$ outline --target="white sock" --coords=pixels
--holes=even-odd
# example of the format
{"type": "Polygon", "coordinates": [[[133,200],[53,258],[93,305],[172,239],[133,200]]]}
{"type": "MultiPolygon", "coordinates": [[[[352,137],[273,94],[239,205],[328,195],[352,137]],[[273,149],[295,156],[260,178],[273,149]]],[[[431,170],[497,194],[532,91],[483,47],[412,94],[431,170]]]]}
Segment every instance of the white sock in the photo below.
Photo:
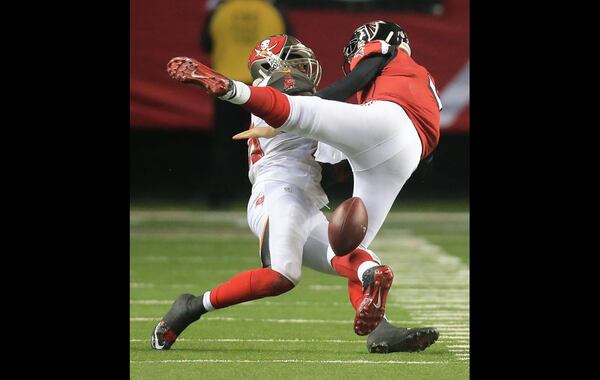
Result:
{"type": "Polygon", "coordinates": [[[208,291],[204,293],[203,298],[203,305],[206,311],[211,311],[215,309],[213,305],[211,304],[210,299],[210,291],[208,291]]]}
{"type": "Polygon", "coordinates": [[[250,96],[250,88],[245,83],[238,81],[232,80],[233,85],[232,89],[225,94],[218,99],[220,99],[228,101],[234,104],[243,104],[247,102],[250,96]]]}
{"type": "Polygon", "coordinates": [[[334,269],[332,263],[332,259],[336,256],[334,252],[331,247],[332,246],[328,246],[327,251],[327,261],[329,265],[330,265],[332,269],[334,269]]]}
{"type": "Polygon", "coordinates": [[[357,272],[358,277],[362,284],[362,278],[365,271],[373,267],[381,265],[379,263],[372,261],[365,261],[358,267],[357,272]]]}

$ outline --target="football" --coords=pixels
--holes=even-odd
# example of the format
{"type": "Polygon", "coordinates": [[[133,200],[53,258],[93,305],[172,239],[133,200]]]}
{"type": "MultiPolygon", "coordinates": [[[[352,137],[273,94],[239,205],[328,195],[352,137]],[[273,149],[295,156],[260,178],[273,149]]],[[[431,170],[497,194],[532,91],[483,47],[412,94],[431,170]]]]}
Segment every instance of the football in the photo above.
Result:
{"type": "Polygon", "coordinates": [[[328,229],[328,236],[330,245],[336,255],[343,256],[353,251],[362,241],[366,234],[368,226],[368,217],[366,208],[360,197],[352,197],[341,204],[335,209],[330,218],[328,229]]]}

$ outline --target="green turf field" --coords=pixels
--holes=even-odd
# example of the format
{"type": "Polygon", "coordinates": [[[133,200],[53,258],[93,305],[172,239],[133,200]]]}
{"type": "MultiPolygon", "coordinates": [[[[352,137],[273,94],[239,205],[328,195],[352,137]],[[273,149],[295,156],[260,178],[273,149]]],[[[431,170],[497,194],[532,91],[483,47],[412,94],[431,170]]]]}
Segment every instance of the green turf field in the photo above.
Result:
{"type": "Polygon", "coordinates": [[[135,208],[131,210],[130,297],[130,371],[132,379],[228,379],[247,378],[268,379],[358,379],[372,378],[389,379],[469,379],[469,322],[468,211],[428,211],[392,212],[371,247],[394,271],[396,277],[387,302],[387,314],[392,324],[406,326],[434,326],[440,330],[440,340],[421,353],[368,354],[365,344],[366,337],[355,336],[352,329],[353,310],[347,298],[346,279],[304,269],[302,281],[295,289],[279,297],[263,299],[206,314],[184,332],[170,351],[155,351],[150,348],[150,333],[177,295],[184,293],[200,294],[241,271],[259,267],[258,243],[247,227],[245,212],[219,212],[135,208]]]}

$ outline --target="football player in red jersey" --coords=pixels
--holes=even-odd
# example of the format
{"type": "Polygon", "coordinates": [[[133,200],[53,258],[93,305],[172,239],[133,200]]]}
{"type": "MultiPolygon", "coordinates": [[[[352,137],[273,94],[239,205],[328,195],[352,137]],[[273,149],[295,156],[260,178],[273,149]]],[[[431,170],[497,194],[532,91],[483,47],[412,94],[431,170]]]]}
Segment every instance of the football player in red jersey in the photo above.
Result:
{"type": "MultiPolygon", "coordinates": [[[[439,113],[441,105],[433,79],[427,71],[410,57],[411,51],[406,33],[395,23],[376,21],[361,26],[356,30],[344,50],[345,63],[350,71],[346,77],[318,93],[316,97],[288,96],[272,88],[250,86],[231,80],[190,58],[180,57],[172,59],[168,65],[168,72],[176,80],[197,85],[213,96],[242,106],[275,128],[255,128],[238,136],[243,138],[275,136],[280,131],[312,138],[330,145],[343,153],[348,159],[354,173],[354,195],[364,200],[369,216],[369,228],[361,246],[367,248],[381,227],[397,195],[422,158],[426,157],[436,148],[439,137],[439,113]],[[341,102],[357,92],[360,104],[350,104],[341,102]]],[[[372,289],[364,289],[366,294],[356,313],[355,324],[367,327],[362,333],[370,333],[380,323],[371,323],[385,300],[385,295],[374,296],[372,289]]],[[[374,281],[362,281],[376,283],[391,282],[394,274],[384,271],[374,272],[374,281]]],[[[348,263],[351,271],[364,273],[368,266],[375,267],[380,264],[372,262],[348,263]]],[[[321,161],[330,162],[322,156],[321,161]]]]}

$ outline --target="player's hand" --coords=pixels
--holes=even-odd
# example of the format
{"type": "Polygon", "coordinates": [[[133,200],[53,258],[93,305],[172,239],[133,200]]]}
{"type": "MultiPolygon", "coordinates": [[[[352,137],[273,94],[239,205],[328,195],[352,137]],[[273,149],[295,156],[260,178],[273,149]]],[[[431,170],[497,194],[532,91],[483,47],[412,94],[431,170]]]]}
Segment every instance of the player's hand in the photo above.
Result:
{"type": "Polygon", "coordinates": [[[276,129],[272,127],[267,125],[266,127],[254,128],[242,132],[237,134],[232,137],[235,140],[247,139],[252,138],[265,138],[270,139],[281,133],[281,132],[276,129]]]}

